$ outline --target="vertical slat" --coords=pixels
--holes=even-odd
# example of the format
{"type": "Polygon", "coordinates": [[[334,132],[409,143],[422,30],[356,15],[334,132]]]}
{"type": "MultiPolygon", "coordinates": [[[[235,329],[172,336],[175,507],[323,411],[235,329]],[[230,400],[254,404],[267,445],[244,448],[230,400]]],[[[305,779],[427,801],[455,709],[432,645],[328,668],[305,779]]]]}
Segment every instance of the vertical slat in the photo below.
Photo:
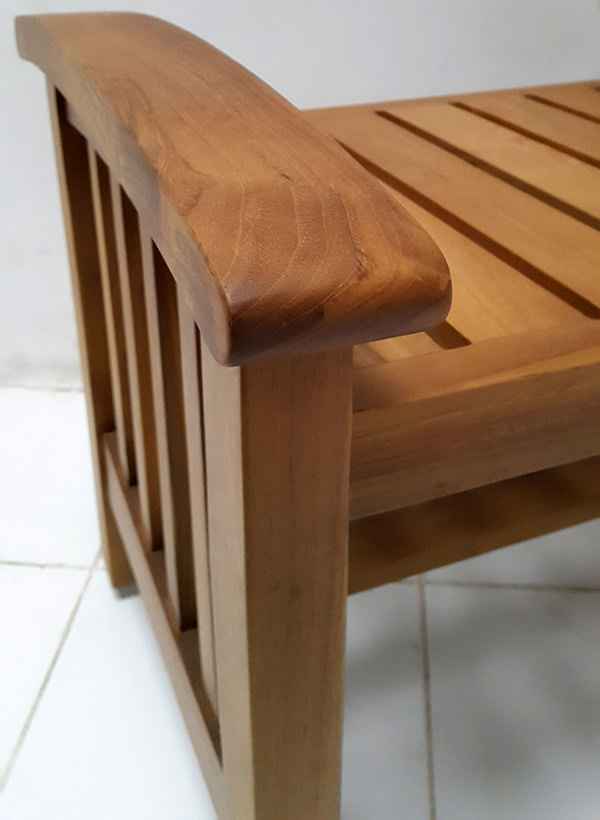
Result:
{"type": "Polygon", "coordinates": [[[141,229],[142,262],[156,428],[160,491],[167,584],[175,628],[181,631],[196,626],[196,616],[188,474],[184,421],[182,375],[177,297],[175,282],[162,257],[147,234],[141,229]]]}
{"type": "Polygon", "coordinates": [[[231,368],[219,366],[203,343],[202,364],[205,421],[210,554],[213,585],[221,739],[230,820],[338,820],[347,566],[349,460],[351,424],[351,349],[231,368]]]}
{"type": "Polygon", "coordinates": [[[213,708],[217,713],[217,686],[214,653],[214,641],[206,503],[205,448],[203,419],[200,338],[198,329],[186,303],[180,292],[178,301],[187,448],[190,486],[190,496],[199,645],[202,681],[213,708]]]}
{"type": "Polygon", "coordinates": [[[130,398],[120,290],[110,187],[109,172],[107,166],[97,155],[93,147],[88,144],[88,156],[99,257],[105,318],[118,451],[122,473],[129,484],[135,483],[135,462],[133,450],[133,439],[130,398]]]}
{"type": "Polygon", "coordinates": [[[49,101],[69,256],[78,332],[82,371],[85,389],[102,545],[107,568],[113,585],[117,587],[130,583],[132,578],[127,558],[106,497],[106,476],[99,446],[99,436],[114,429],[114,418],[106,324],[103,305],[100,267],[95,228],[86,139],[66,120],[64,100],[53,86],[49,85],[49,101]]]}
{"type": "Polygon", "coordinates": [[[111,190],[123,315],[124,333],[128,366],[134,443],[141,516],[148,538],[146,543],[156,549],[162,545],[159,484],[154,406],[152,391],[148,337],[141,254],[139,218],[134,207],[111,173],[111,190]]]}

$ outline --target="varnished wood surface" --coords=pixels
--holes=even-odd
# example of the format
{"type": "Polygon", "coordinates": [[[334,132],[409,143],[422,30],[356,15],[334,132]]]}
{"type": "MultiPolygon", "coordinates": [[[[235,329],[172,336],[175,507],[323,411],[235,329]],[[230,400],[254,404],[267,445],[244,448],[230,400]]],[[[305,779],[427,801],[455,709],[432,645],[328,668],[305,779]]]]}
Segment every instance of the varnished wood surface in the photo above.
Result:
{"type": "Polygon", "coordinates": [[[73,274],[104,546],[113,583],[122,584],[135,575],[220,816],[229,820],[339,820],[345,595],[592,517],[600,512],[600,321],[597,88],[587,84],[310,112],[305,119],[259,82],[203,43],[155,20],[130,14],[29,18],[19,24],[21,51],[47,69],[61,91],[50,94],[73,274]],[[412,336],[393,335],[443,319],[448,293],[445,268],[430,233],[456,272],[456,300],[446,321],[412,336]],[[314,349],[320,352],[256,362],[247,359],[314,349]],[[344,148],[305,125],[310,119],[330,133],[344,148]]]}
{"type": "Polygon", "coordinates": [[[355,348],[353,451],[351,477],[351,517],[360,518],[591,456],[600,451],[600,174],[596,162],[600,136],[597,82],[310,111],[305,116],[337,138],[421,223],[443,251],[453,275],[454,302],[443,328],[416,336],[370,343],[355,348]]]}
{"type": "Polygon", "coordinates": [[[48,91],[49,105],[69,258],[79,342],[81,367],[85,391],[97,504],[103,554],[111,581],[116,588],[132,582],[132,574],[121,536],[106,498],[106,473],[101,451],[100,436],[114,429],[115,411],[111,376],[107,318],[104,309],[100,256],[95,227],[92,186],[86,141],[67,120],[64,103],[50,85],[48,91]]]}
{"type": "Polygon", "coordinates": [[[598,517],[600,513],[600,457],[502,481],[496,484],[353,522],[350,527],[349,592],[356,592],[394,581],[536,537],[598,517]]]}
{"type": "Polygon", "coordinates": [[[222,363],[233,364],[252,358],[341,346],[425,329],[441,322],[449,306],[450,288],[447,266],[437,248],[417,223],[328,136],[313,128],[292,106],[247,71],[198,38],[152,17],[130,14],[74,14],[17,18],[17,37],[20,54],[40,66],[68,101],[73,117],[124,186],[183,291],[211,351],[222,363]]]}
{"type": "Polygon", "coordinates": [[[348,474],[350,454],[352,351],[344,350],[230,368],[219,366],[203,343],[202,354],[204,418],[208,433],[206,443],[208,522],[215,616],[217,676],[224,770],[231,820],[308,820],[339,820],[342,708],[348,544],[348,474]]]}

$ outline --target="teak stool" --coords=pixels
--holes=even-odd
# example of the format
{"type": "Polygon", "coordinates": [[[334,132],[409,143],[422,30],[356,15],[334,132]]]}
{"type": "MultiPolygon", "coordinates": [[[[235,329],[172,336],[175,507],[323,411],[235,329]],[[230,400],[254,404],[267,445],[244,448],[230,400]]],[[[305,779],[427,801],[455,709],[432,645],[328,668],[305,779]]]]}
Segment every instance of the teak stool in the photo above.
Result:
{"type": "Polygon", "coordinates": [[[112,583],[139,585],[213,799],[222,820],[332,820],[338,819],[346,595],[594,517],[600,509],[600,84],[587,83],[300,113],[255,77],[202,41],[162,21],[132,14],[22,16],[16,23],[19,52],[46,72],[72,270],[104,549],[112,583]],[[444,256],[453,274],[454,300],[450,314],[450,280],[444,256]]]}

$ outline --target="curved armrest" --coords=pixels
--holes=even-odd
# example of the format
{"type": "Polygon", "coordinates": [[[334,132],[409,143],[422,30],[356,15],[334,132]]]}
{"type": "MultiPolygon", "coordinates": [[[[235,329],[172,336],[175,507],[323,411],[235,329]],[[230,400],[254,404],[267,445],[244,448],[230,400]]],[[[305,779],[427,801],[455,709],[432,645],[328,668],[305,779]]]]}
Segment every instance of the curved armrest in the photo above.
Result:
{"type": "Polygon", "coordinates": [[[450,280],[444,258],[427,234],[334,140],[314,129],[294,107],[246,70],[203,41],[167,23],[144,15],[105,13],[17,17],[17,37],[20,56],[37,64],[65,97],[91,140],[118,178],[139,211],[142,225],[152,236],[188,298],[198,324],[216,358],[226,365],[278,353],[295,353],[362,342],[422,330],[441,322],[450,306],[450,280]]]}

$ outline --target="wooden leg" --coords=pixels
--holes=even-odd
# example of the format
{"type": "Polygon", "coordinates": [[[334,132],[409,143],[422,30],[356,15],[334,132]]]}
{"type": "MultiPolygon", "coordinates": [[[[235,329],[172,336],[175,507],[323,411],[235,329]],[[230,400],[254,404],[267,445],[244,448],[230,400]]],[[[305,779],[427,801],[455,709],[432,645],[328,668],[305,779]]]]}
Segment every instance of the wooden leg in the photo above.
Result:
{"type": "Polygon", "coordinates": [[[339,815],[340,770],[347,565],[349,457],[351,425],[351,351],[345,350],[231,368],[220,367],[203,345],[202,364],[206,433],[207,489],[211,567],[215,613],[216,654],[223,764],[230,820],[337,820],[339,815]]]}
{"type": "Polygon", "coordinates": [[[49,100],[70,261],[81,358],[82,373],[85,387],[102,545],[108,571],[113,585],[117,587],[131,583],[132,575],[119,534],[106,498],[106,478],[99,445],[99,436],[115,428],[106,322],[104,310],[99,257],[95,226],[86,139],[65,119],[63,102],[53,87],[49,87],[49,100]]]}

